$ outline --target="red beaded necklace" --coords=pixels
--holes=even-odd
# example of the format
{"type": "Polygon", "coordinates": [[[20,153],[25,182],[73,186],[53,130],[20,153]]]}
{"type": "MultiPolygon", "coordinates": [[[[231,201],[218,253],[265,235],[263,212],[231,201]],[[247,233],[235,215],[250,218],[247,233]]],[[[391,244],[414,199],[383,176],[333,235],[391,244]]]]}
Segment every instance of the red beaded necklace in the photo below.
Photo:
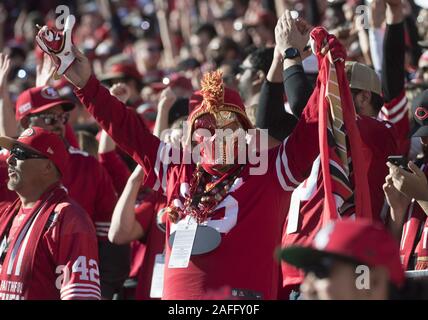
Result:
{"type": "Polygon", "coordinates": [[[184,204],[184,210],[173,205],[168,207],[167,210],[170,221],[175,223],[187,215],[192,216],[199,224],[205,221],[211,215],[217,206],[227,195],[236,178],[240,175],[245,165],[237,165],[228,170],[228,172],[219,178],[212,176],[205,171],[202,166],[198,165],[192,176],[189,192],[186,196],[184,204]]]}

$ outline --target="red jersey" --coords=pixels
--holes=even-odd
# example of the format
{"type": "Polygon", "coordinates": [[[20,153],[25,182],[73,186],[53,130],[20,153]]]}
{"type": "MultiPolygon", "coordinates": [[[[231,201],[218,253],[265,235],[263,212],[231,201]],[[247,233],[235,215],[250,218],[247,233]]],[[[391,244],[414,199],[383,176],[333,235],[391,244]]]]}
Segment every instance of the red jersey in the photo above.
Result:
{"type": "Polygon", "coordinates": [[[103,241],[107,241],[108,232],[110,225],[112,214],[117,201],[117,195],[110,177],[104,167],[93,157],[81,150],[70,147],[69,152],[70,156],[69,161],[69,170],[62,180],[69,193],[70,197],[74,199],[90,216],[96,228],[98,239],[103,241]]]}
{"type": "MultiPolygon", "coordinates": [[[[41,219],[43,208],[28,227],[19,228],[21,223],[27,224],[26,215],[30,214],[31,209],[20,209],[18,213],[14,214],[12,226],[9,233],[8,238],[24,239],[20,242],[9,242],[14,246],[8,247],[6,256],[16,254],[17,259],[5,259],[1,269],[0,299],[11,300],[23,299],[34,300],[50,299],[75,300],[100,299],[98,256],[97,241],[94,227],[87,213],[67,196],[55,205],[49,216],[36,246],[31,275],[27,277],[22,275],[27,269],[19,267],[29,253],[32,241],[26,241],[27,238],[32,239],[37,219],[41,219]],[[30,279],[25,284],[22,279],[30,279]],[[6,272],[12,274],[5,277],[6,272]]],[[[4,214],[0,220],[1,224],[6,223],[4,214]]],[[[2,242],[6,235],[0,235],[2,242]]]]}
{"type": "Polygon", "coordinates": [[[154,265],[156,255],[164,253],[165,243],[165,232],[161,230],[158,224],[158,213],[166,206],[166,198],[158,192],[152,192],[139,203],[135,210],[136,218],[145,232],[142,240],[141,238],[141,248],[139,248],[141,255],[138,260],[138,264],[139,268],[138,273],[138,282],[136,290],[136,299],[141,300],[146,300],[150,299],[150,292],[154,265]]]}
{"type": "MultiPolygon", "coordinates": [[[[310,244],[318,231],[322,226],[322,218],[324,199],[324,190],[319,158],[317,158],[312,167],[311,173],[308,179],[303,182],[293,193],[290,204],[290,208],[284,226],[282,241],[282,246],[285,247],[295,245],[306,245],[310,244]],[[288,222],[297,216],[298,221],[298,229],[292,232],[287,232],[288,222]]],[[[365,157],[369,163],[368,177],[373,214],[373,218],[378,221],[382,221],[384,217],[381,217],[382,208],[384,204],[384,195],[382,186],[388,173],[388,168],[385,163],[387,162],[387,157],[397,153],[396,135],[394,130],[389,123],[360,115],[357,123],[361,136],[363,142],[367,148],[364,149],[365,157]]],[[[288,264],[282,262],[283,287],[302,283],[304,274],[299,270],[288,264]]]]}
{"type": "Polygon", "coordinates": [[[106,170],[110,176],[115,189],[118,194],[121,194],[125,186],[130,175],[130,172],[128,168],[117,152],[114,150],[112,151],[98,154],[98,159],[100,163],[106,170]]]}
{"type": "Polygon", "coordinates": [[[393,124],[396,130],[397,134],[398,152],[402,155],[407,156],[410,146],[410,141],[409,137],[410,129],[410,123],[408,115],[407,98],[405,94],[405,89],[400,94],[388,103],[383,106],[379,114],[379,118],[383,120],[387,121],[393,124]]]}
{"type": "MultiPolygon", "coordinates": [[[[188,268],[168,269],[171,246],[167,244],[166,249],[165,273],[163,299],[195,299],[202,298],[208,290],[215,290],[225,286],[230,286],[233,293],[251,292],[250,296],[257,296],[266,299],[275,299],[277,295],[279,267],[274,257],[274,250],[280,243],[283,224],[286,212],[285,207],[290,193],[306,177],[315,158],[319,151],[317,143],[308,143],[308,141],[317,141],[318,125],[318,112],[316,103],[308,105],[294,131],[283,143],[267,152],[266,173],[259,175],[250,175],[250,165],[245,166],[240,176],[235,181],[227,196],[217,207],[207,224],[221,233],[221,244],[213,251],[201,255],[191,256],[188,268]]],[[[103,128],[109,133],[119,146],[132,156],[146,171],[146,185],[156,191],[160,189],[166,193],[169,202],[183,203],[195,165],[177,164],[161,161],[173,153],[171,146],[163,143],[149,132],[139,117],[110,95],[108,91],[92,76],[84,88],[75,91],[80,100],[103,128]],[[138,137],[133,140],[128,137],[138,137]]],[[[176,225],[167,221],[167,242],[176,225]]]]}

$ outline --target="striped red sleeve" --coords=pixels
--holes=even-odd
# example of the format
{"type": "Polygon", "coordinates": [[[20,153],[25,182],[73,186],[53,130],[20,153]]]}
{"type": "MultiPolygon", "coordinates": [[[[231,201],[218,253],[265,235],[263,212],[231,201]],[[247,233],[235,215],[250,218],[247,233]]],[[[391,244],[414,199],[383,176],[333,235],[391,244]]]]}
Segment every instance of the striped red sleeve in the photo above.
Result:
{"type": "Polygon", "coordinates": [[[398,96],[383,106],[379,114],[379,118],[385,121],[392,123],[397,134],[399,154],[407,155],[410,145],[409,135],[410,129],[410,124],[408,114],[408,101],[404,89],[398,96]]]}

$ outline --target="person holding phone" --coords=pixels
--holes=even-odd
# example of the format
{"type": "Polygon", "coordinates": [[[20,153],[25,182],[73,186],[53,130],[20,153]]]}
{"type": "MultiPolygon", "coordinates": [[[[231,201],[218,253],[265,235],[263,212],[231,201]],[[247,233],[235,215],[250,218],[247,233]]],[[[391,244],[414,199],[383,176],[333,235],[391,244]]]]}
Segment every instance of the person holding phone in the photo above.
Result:
{"type": "MultiPolygon", "coordinates": [[[[387,164],[389,170],[389,174],[386,178],[383,187],[386,199],[390,207],[389,216],[389,228],[401,242],[401,254],[404,267],[409,270],[415,269],[420,270],[428,268],[428,222],[427,218],[428,210],[428,184],[427,179],[428,169],[426,157],[419,161],[403,163],[403,160],[396,157],[389,157],[387,164]]],[[[428,90],[426,90],[414,100],[413,116],[419,127],[413,135],[415,137],[419,137],[423,146],[428,146],[428,90]]]]}

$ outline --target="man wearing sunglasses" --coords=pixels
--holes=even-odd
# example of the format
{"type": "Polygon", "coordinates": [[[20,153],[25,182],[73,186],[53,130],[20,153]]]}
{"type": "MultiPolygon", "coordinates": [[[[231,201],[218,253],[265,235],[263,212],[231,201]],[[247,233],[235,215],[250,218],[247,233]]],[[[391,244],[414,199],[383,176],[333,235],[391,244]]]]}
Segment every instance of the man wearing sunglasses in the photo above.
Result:
{"type": "Polygon", "coordinates": [[[309,246],[292,246],[284,248],[280,253],[281,259],[305,272],[303,283],[299,287],[304,299],[341,300],[354,300],[358,299],[371,300],[381,300],[397,298],[405,282],[404,272],[401,264],[398,243],[393,237],[382,225],[378,225],[364,219],[355,220],[349,219],[332,221],[319,231],[309,246]]]}
{"type": "MultiPolygon", "coordinates": [[[[117,200],[117,196],[109,174],[95,158],[82,151],[67,145],[69,156],[69,161],[62,180],[70,195],[90,216],[95,226],[97,232],[100,260],[102,298],[111,298],[126,276],[128,269],[128,248],[111,244],[107,237],[112,214],[117,200]],[[112,263],[112,261],[123,261],[124,263],[112,263]]],[[[58,135],[65,141],[65,126],[68,120],[70,111],[74,108],[74,104],[60,97],[56,89],[48,86],[31,88],[21,93],[16,102],[16,118],[24,129],[31,128],[35,126],[45,129],[58,135]]]]}
{"type": "Polygon", "coordinates": [[[99,279],[98,254],[96,247],[96,232],[89,216],[68,194],[60,181],[67,170],[69,155],[61,138],[56,134],[35,126],[24,131],[17,140],[4,136],[0,137],[0,146],[11,152],[7,159],[9,180],[7,187],[19,196],[8,208],[0,212],[0,300],[61,299],[65,300],[84,299],[100,299],[101,295],[99,279]]]}

